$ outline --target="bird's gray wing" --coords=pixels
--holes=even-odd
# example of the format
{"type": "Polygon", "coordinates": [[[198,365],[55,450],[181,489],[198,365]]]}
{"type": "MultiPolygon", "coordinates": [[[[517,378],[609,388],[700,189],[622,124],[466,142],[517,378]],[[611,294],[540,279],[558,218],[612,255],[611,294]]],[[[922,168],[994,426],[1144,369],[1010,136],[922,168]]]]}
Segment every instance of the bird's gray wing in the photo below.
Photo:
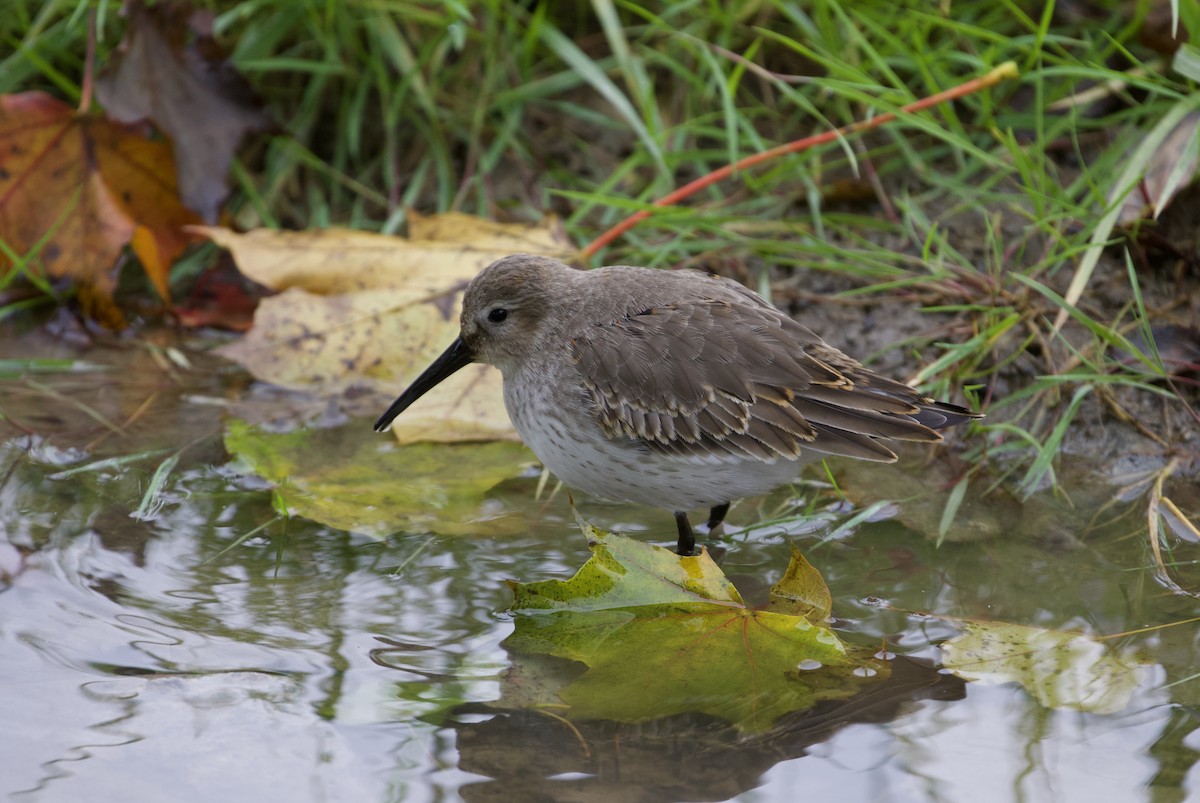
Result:
{"type": "Polygon", "coordinates": [[[877,461],[896,459],[886,440],[937,441],[942,438],[934,428],[976,416],[963,408],[937,403],[904,385],[871,373],[774,308],[725,300],[700,300],[651,307],[633,315],[590,327],[571,342],[573,361],[592,404],[592,414],[608,438],[634,438],[653,450],[700,462],[789,459],[798,457],[802,448],[877,461]]]}

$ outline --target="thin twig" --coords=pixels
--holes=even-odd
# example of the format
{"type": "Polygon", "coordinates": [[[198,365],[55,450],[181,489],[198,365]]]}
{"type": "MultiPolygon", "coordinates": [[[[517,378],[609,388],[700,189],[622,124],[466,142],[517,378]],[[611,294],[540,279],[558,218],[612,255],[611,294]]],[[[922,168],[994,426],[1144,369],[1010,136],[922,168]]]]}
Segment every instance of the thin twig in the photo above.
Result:
{"type": "MultiPolygon", "coordinates": [[[[899,113],[886,113],[836,129],[781,145],[747,157],[710,173],[685,185],[654,202],[651,207],[669,207],[703,189],[746,169],[782,156],[795,153],[863,131],[869,130],[896,120],[900,113],[910,114],[947,101],[956,99],[995,85],[1004,80],[1017,77],[1017,68],[1014,62],[1005,62],[985,75],[902,107],[899,113]]],[[[628,217],[592,241],[580,254],[585,262],[601,249],[651,215],[653,209],[642,209],[628,217]]]]}
{"type": "Polygon", "coordinates": [[[89,112],[93,96],[95,65],[97,30],[96,22],[97,12],[94,7],[88,12],[88,22],[84,71],[81,89],[81,96],[79,108],[79,114],[84,115],[89,112]]]}

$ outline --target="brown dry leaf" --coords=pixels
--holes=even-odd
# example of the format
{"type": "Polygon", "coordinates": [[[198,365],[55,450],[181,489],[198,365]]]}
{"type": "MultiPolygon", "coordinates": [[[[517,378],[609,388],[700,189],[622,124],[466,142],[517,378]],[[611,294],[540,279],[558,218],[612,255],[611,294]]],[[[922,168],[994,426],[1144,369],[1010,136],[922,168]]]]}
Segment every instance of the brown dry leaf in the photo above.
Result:
{"type": "MultiPolygon", "coordinates": [[[[72,107],[42,92],[0,96],[0,239],[19,257],[30,256],[33,269],[50,277],[74,279],[87,313],[109,326],[120,327],[124,319],[111,300],[117,277],[116,260],[127,243],[132,247],[162,298],[168,298],[168,269],[190,241],[182,227],[198,220],[179,200],[171,149],[167,143],[145,139],[136,129],[95,116],[78,115],[72,107]]],[[[0,254],[0,274],[14,268],[11,261],[0,254]]]]}
{"type": "MultiPolygon", "coordinates": [[[[251,332],[220,351],[267,382],[328,396],[366,389],[373,394],[379,412],[458,335],[458,317],[464,286],[486,265],[512,252],[507,243],[519,241],[524,250],[568,259],[572,253],[554,219],[539,226],[510,225],[507,233],[487,221],[456,214],[453,224],[440,230],[453,241],[411,240],[361,232],[334,230],[296,233],[260,230],[241,235],[222,228],[194,227],[231,251],[240,270],[251,279],[283,292],[260,303],[251,332]],[[482,246],[475,243],[472,220],[484,231],[482,246]]],[[[484,365],[464,368],[413,405],[392,427],[400,442],[517,439],[504,409],[499,372],[484,365]]]]}
{"type": "Polygon", "coordinates": [[[1151,156],[1140,184],[1126,196],[1117,220],[1118,225],[1129,225],[1143,218],[1157,218],[1178,192],[1189,184],[1196,176],[1200,155],[1200,110],[1185,115],[1167,135],[1162,144],[1151,156]]]}
{"type": "Polygon", "coordinates": [[[456,242],[420,242],[366,232],[341,229],[330,229],[299,232],[257,229],[241,235],[223,228],[196,227],[194,230],[207,236],[219,245],[230,250],[239,269],[246,277],[276,292],[297,287],[323,296],[383,288],[402,290],[417,298],[443,293],[456,282],[468,282],[478,271],[478,260],[472,249],[456,242]]]}
{"type": "Polygon", "coordinates": [[[575,252],[559,228],[556,218],[548,218],[539,224],[531,225],[497,222],[458,212],[424,215],[415,210],[409,209],[406,216],[410,242],[423,241],[462,246],[467,245],[471,250],[493,252],[503,255],[518,253],[536,253],[550,256],[571,257],[575,252]]]}
{"type": "Polygon", "coordinates": [[[107,72],[96,80],[96,95],[111,117],[126,123],[149,119],[170,136],[174,145],[182,198],[208,222],[215,222],[228,191],[226,180],[232,156],[245,133],[266,128],[270,122],[247,86],[225,61],[215,54],[211,36],[190,24],[190,7],[185,4],[160,4],[151,10],[136,2],[127,5],[128,32],[107,72]]]}

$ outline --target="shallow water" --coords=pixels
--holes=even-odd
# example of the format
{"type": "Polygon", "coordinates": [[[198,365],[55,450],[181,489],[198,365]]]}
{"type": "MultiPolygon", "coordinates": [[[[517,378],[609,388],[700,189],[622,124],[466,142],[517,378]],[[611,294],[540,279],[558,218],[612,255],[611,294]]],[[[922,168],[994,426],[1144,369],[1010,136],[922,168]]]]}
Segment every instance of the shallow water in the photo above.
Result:
{"type": "MultiPolygon", "coordinates": [[[[489,493],[510,526],[475,536],[400,533],[381,541],[294,518],[233,543],[276,516],[269,487],[231,463],[220,441],[227,402],[244,397],[248,381],[238,370],[165,333],[96,348],[9,330],[0,341],[0,358],[63,357],[108,369],[0,378],[0,704],[0,791],[14,800],[718,800],[1073,801],[1200,800],[1200,629],[1194,623],[1149,630],[1200,615],[1200,602],[1158,583],[1146,538],[1145,497],[1103,508],[1117,494],[1102,466],[1063,466],[1064,495],[1042,494],[1027,502],[971,494],[944,544],[935,543],[943,499],[913,491],[942,485],[921,452],[900,468],[835,467],[848,501],[836,502],[814,469],[798,487],[734,507],[722,566],[749,601],[760,602],[786,567],[792,542],[821,570],[832,592],[838,632],[849,642],[895,652],[892,679],[858,698],[786,717],[765,734],[744,734],[698,714],[636,724],[574,721],[561,709],[499,711],[488,703],[521,691],[524,663],[500,646],[513,629],[506,579],[568,578],[589,556],[563,495],[535,500],[536,476],[515,477],[489,493]],[[1111,636],[1104,649],[1135,651],[1144,664],[1128,705],[1111,715],[1050,709],[1019,686],[967,683],[937,671],[938,643],[959,633],[959,620],[992,620],[1111,636]],[[752,526],[793,502],[821,515],[765,529],[752,526]],[[891,518],[845,526],[861,509],[891,499],[891,518]],[[148,453],[135,461],[93,467],[95,461],[148,453]],[[160,486],[154,469],[179,455],[160,486]],[[176,346],[191,360],[186,370],[170,360],[176,346]]],[[[597,524],[673,544],[671,518],[660,511],[584,502],[580,510],[597,524]]],[[[1180,584],[1196,588],[1196,545],[1172,538],[1180,584]]],[[[1200,496],[1194,484],[1171,480],[1164,490],[1194,515],[1200,496]]]]}

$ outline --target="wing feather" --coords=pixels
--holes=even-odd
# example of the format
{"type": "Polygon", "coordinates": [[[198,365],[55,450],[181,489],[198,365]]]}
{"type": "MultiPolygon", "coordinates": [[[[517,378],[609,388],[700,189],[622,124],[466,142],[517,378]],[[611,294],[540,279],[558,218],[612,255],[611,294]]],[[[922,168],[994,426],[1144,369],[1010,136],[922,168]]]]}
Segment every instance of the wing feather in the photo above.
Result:
{"type": "Polygon", "coordinates": [[[814,333],[772,307],[730,300],[706,299],[660,305],[593,327],[572,341],[572,356],[583,385],[591,399],[594,416],[608,437],[636,439],[658,452],[700,462],[795,459],[803,449],[889,462],[897,456],[885,443],[894,440],[934,442],[942,439],[936,428],[978,417],[964,408],[931,400],[902,384],[873,373],[819,339],[814,333]]]}

